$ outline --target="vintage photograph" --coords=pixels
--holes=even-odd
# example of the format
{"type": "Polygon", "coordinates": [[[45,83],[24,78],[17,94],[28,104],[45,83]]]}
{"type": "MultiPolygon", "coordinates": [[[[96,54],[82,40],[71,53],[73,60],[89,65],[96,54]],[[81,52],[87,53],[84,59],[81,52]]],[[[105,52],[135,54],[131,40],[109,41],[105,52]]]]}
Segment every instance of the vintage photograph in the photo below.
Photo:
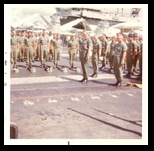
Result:
{"type": "Polygon", "coordinates": [[[147,74],[148,67],[147,58],[148,49],[147,42],[148,24],[147,19],[148,5],[138,4],[128,4],[127,6],[123,4],[114,5],[108,4],[75,4],[5,4],[4,9],[4,23],[6,26],[4,40],[5,47],[4,52],[4,125],[4,136],[5,144],[62,144],[66,145],[81,144],[101,145],[110,144],[118,144],[123,145],[127,144],[144,145],[148,143],[148,121],[147,74]]]}

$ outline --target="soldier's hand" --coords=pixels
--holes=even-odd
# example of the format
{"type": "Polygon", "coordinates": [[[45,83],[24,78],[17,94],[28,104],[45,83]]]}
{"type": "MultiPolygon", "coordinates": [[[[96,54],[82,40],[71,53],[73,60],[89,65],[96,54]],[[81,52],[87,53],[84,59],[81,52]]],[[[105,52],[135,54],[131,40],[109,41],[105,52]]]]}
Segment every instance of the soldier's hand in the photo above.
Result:
{"type": "Polygon", "coordinates": [[[86,55],[86,61],[88,61],[89,57],[90,56],[86,55]]]}
{"type": "Polygon", "coordinates": [[[124,65],[124,60],[121,60],[121,65],[124,65]]]}

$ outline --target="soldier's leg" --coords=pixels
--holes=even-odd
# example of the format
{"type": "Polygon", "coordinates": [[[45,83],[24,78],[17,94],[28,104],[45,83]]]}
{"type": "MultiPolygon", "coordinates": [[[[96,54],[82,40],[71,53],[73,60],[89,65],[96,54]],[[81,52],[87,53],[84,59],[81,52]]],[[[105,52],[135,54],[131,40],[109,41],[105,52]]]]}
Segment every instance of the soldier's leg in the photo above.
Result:
{"type": "Polygon", "coordinates": [[[58,50],[57,55],[57,66],[59,62],[61,57],[61,50],[58,50]]]}
{"type": "Polygon", "coordinates": [[[139,62],[140,74],[141,79],[142,77],[142,56],[140,56],[139,58],[139,62]]]}
{"type": "Polygon", "coordinates": [[[136,54],[135,57],[133,61],[133,72],[136,72],[137,66],[138,56],[136,54]]]}
{"type": "Polygon", "coordinates": [[[31,68],[32,67],[33,55],[33,49],[34,48],[30,47],[29,56],[29,67],[31,68]]]}
{"type": "Polygon", "coordinates": [[[69,52],[69,62],[70,68],[72,63],[71,61],[72,59],[72,54],[73,53],[69,52]]]}
{"type": "Polygon", "coordinates": [[[24,46],[21,46],[21,50],[20,54],[21,52],[20,58],[23,63],[24,57],[24,46]]]}
{"type": "Polygon", "coordinates": [[[13,67],[16,67],[17,59],[17,49],[14,49],[13,54],[13,63],[14,61],[13,67]]]}
{"type": "Polygon", "coordinates": [[[93,66],[93,70],[94,74],[97,74],[98,73],[98,69],[97,65],[98,67],[97,60],[98,62],[97,54],[94,54],[92,58],[93,66]]]}
{"type": "Polygon", "coordinates": [[[116,55],[114,58],[114,74],[117,81],[118,83],[118,59],[116,55]]]}
{"type": "Polygon", "coordinates": [[[106,55],[104,56],[103,57],[103,67],[107,66],[106,65],[107,57],[106,55]]]}
{"type": "Polygon", "coordinates": [[[47,61],[48,59],[47,60],[48,55],[48,51],[46,49],[44,52],[44,65],[46,66],[47,61]]]}
{"type": "Polygon", "coordinates": [[[74,68],[74,63],[76,56],[76,52],[73,52],[72,61],[72,68],[74,68]]]}
{"type": "Polygon", "coordinates": [[[56,68],[57,64],[57,50],[55,50],[54,53],[54,65],[56,68]]]}
{"type": "Polygon", "coordinates": [[[86,58],[86,52],[83,53],[83,59],[82,57],[83,61],[82,59],[83,66],[82,64],[83,68],[83,77],[88,80],[89,75],[88,68],[89,68],[88,61],[84,58],[86,58]]]}
{"type": "Polygon", "coordinates": [[[40,55],[41,66],[43,66],[43,63],[44,59],[43,61],[44,57],[43,46],[41,46],[40,55]]]}
{"type": "Polygon", "coordinates": [[[13,58],[13,48],[11,48],[10,58],[11,68],[12,68],[14,63],[13,58]]]}
{"type": "Polygon", "coordinates": [[[29,67],[30,64],[29,60],[30,54],[30,49],[31,48],[27,47],[26,56],[26,62],[29,67]]]}
{"type": "Polygon", "coordinates": [[[128,74],[127,75],[129,79],[131,76],[132,71],[132,67],[133,61],[132,60],[132,56],[127,56],[127,66],[128,74]]]}

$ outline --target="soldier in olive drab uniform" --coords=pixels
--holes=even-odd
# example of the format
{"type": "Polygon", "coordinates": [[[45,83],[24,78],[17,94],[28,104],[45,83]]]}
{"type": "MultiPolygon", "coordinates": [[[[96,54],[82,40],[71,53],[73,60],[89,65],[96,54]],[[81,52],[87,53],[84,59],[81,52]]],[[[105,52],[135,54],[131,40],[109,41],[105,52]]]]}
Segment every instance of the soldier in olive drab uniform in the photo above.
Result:
{"type": "Polygon", "coordinates": [[[23,30],[21,33],[21,35],[19,39],[20,46],[19,55],[19,59],[22,63],[24,61],[25,47],[25,35],[23,34],[25,34],[23,30]]]}
{"type": "Polygon", "coordinates": [[[122,40],[123,37],[122,34],[118,34],[117,37],[118,44],[117,42],[115,46],[114,61],[114,74],[116,78],[117,81],[114,85],[117,87],[121,86],[121,83],[123,79],[123,71],[122,66],[124,63],[125,58],[126,56],[127,46],[122,40]]]}
{"type": "Polygon", "coordinates": [[[54,39],[53,36],[52,32],[49,32],[49,52],[48,56],[49,60],[52,60],[54,57],[53,44],[51,41],[51,39],[54,39]]]}
{"type": "Polygon", "coordinates": [[[17,68],[16,64],[17,62],[17,56],[19,45],[19,40],[17,36],[16,35],[16,31],[12,31],[11,34],[11,52],[10,57],[11,55],[10,59],[11,57],[11,66],[13,66],[13,68],[17,68]]]}
{"type": "Polygon", "coordinates": [[[110,35],[107,35],[106,38],[108,46],[106,57],[106,64],[110,63],[109,62],[110,50],[111,39],[110,35]]]}
{"type": "Polygon", "coordinates": [[[60,34],[56,34],[55,37],[55,39],[51,39],[50,43],[51,41],[53,43],[54,51],[54,68],[57,68],[58,66],[58,64],[60,60],[62,49],[62,40],[60,38],[60,34]]]}
{"type": "Polygon", "coordinates": [[[106,64],[106,60],[108,48],[108,43],[106,39],[106,35],[104,33],[101,37],[102,50],[101,51],[101,56],[103,56],[102,66],[99,68],[101,69],[105,68],[106,64]]]}
{"type": "MultiPolygon", "coordinates": [[[[126,69],[127,71],[127,54],[123,65],[123,71],[124,73],[126,69]]],[[[127,35],[123,34],[123,41],[128,47],[128,43],[129,43],[127,39],[128,38],[127,35]]]]}
{"type": "Polygon", "coordinates": [[[92,73],[91,77],[96,78],[98,73],[98,63],[101,53],[101,46],[102,48],[101,43],[97,35],[96,34],[93,38],[93,44],[92,55],[92,59],[93,71],[93,75],[92,73]]]}
{"type": "Polygon", "coordinates": [[[132,69],[134,61],[134,60],[137,50],[137,46],[135,42],[134,43],[133,39],[135,35],[135,33],[134,32],[130,32],[128,35],[129,39],[129,42],[127,46],[128,46],[127,53],[127,65],[128,75],[127,73],[126,77],[131,78],[131,77],[133,70],[132,71],[133,67],[132,69]]]}
{"type": "Polygon", "coordinates": [[[34,39],[34,43],[33,56],[32,62],[36,62],[35,61],[37,50],[37,44],[38,42],[37,37],[37,33],[32,32],[32,38],[34,39]]]}
{"type": "Polygon", "coordinates": [[[133,75],[137,70],[138,60],[139,58],[140,46],[139,38],[137,34],[136,33],[134,40],[135,44],[136,42],[137,48],[137,53],[136,51],[133,63],[133,75]]]}
{"type": "Polygon", "coordinates": [[[32,33],[30,32],[28,32],[28,36],[29,37],[25,38],[26,52],[26,64],[27,62],[26,67],[27,65],[29,69],[32,68],[32,64],[33,54],[34,44],[34,40],[32,36],[32,33]]]}
{"type": "Polygon", "coordinates": [[[89,34],[85,31],[83,31],[82,35],[82,39],[80,39],[80,56],[79,54],[80,58],[81,64],[83,76],[83,79],[78,82],[87,83],[88,81],[89,74],[88,71],[88,67],[89,69],[88,62],[89,58],[91,49],[92,49],[92,42],[88,35],[89,34]]]}
{"type": "Polygon", "coordinates": [[[46,33],[44,30],[41,37],[40,35],[39,41],[40,47],[40,54],[41,68],[44,68],[42,67],[46,68],[47,57],[49,46],[49,39],[46,35],[46,33]]]}
{"type": "Polygon", "coordinates": [[[140,72],[139,77],[141,81],[142,79],[142,59],[143,47],[142,36],[139,37],[140,45],[139,58],[139,64],[140,72]]]}
{"type": "Polygon", "coordinates": [[[112,36],[111,38],[112,42],[110,43],[110,47],[109,60],[110,67],[109,71],[111,74],[111,71],[113,68],[114,54],[115,50],[114,52],[116,43],[115,40],[115,36],[112,36]]]}
{"type": "Polygon", "coordinates": [[[36,60],[39,60],[37,61],[41,60],[40,55],[40,46],[41,48],[39,41],[40,37],[42,36],[42,32],[39,32],[37,38],[37,49],[36,56],[36,60]]]}
{"type": "Polygon", "coordinates": [[[77,33],[75,36],[75,40],[76,40],[78,44],[78,48],[76,50],[76,56],[75,57],[77,61],[77,56],[79,53],[79,35],[77,33]]]}
{"type": "Polygon", "coordinates": [[[71,36],[71,39],[68,44],[68,48],[69,60],[70,68],[74,68],[74,59],[75,61],[76,54],[78,47],[78,43],[76,39],[75,40],[75,36],[71,36]]]}

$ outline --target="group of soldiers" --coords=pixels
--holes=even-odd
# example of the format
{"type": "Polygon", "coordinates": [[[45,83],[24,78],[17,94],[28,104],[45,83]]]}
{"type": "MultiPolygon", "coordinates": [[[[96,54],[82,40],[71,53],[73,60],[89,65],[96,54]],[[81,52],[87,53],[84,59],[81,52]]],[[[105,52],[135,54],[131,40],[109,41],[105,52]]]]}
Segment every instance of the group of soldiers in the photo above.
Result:
{"type": "Polygon", "coordinates": [[[26,60],[26,65],[28,68],[32,68],[32,62],[34,62],[36,60],[40,61],[40,67],[42,68],[46,68],[46,64],[48,60],[54,59],[54,64],[56,68],[58,64],[58,60],[60,59],[60,55],[62,50],[62,41],[60,38],[60,34],[52,34],[51,31],[48,35],[47,33],[44,29],[43,31],[39,33],[35,33],[31,31],[26,32],[24,31],[18,31],[18,33],[15,32],[17,31],[11,31],[11,65],[13,68],[17,68],[17,61],[25,62],[24,61],[25,58],[26,60]]]}
{"type": "MultiPolygon", "coordinates": [[[[93,73],[90,77],[96,78],[98,74],[98,70],[100,69],[103,70],[106,66],[108,62],[110,67],[109,72],[113,70],[117,81],[114,85],[116,86],[120,86],[123,78],[123,73],[124,69],[127,69],[128,73],[126,76],[129,78],[136,72],[138,64],[139,64],[140,74],[139,73],[140,80],[142,77],[142,37],[138,35],[132,31],[126,36],[120,33],[115,36],[110,37],[104,34],[100,35],[95,35],[91,37],[87,31],[83,31],[81,35],[75,34],[77,35],[72,35],[67,45],[67,48],[69,56],[69,62],[70,68],[74,68],[74,62],[79,52],[79,57],[81,64],[83,79],[79,81],[83,83],[88,83],[89,72],[88,74],[89,63],[88,65],[90,54],[92,53],[91,57],[93,68],[93,73]],[[101,62],[101,67],[99,68],[99,62],[101,62]]],[[[63,42],[59,33],[55,34],[51,32],[47,33],[44,29],[41,33],[35,33],[31,31],[25,32],[27,31],[11,31],[11,67],[17,68],[17,61],[23,62],[26,58],[26,67],[31,70],[32,66],[32,62],[36,60],[40,61],[40,68],[47,68],[46,64],[48,60],[53,60],[53,68],[58,68],[58,64],[60,60],[63,46],[63,42]]]]}

